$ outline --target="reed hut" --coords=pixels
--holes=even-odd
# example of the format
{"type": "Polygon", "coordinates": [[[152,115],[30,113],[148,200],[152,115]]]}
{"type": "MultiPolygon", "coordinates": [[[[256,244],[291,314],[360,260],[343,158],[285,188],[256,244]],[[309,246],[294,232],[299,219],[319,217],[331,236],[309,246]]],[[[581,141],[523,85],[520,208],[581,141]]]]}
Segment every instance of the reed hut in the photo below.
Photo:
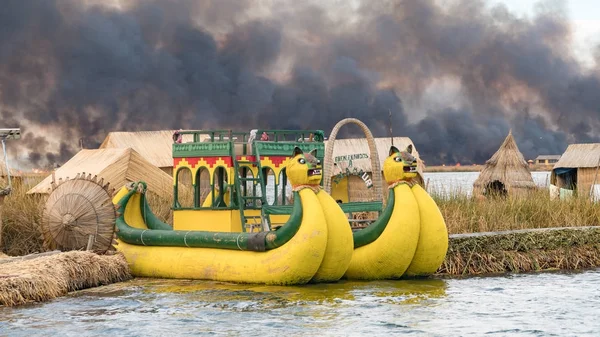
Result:
{"type": "Polygon", "coordinates": [[[536,188],[528,164],[519,150],[510,130],[508,135],[497,151],[486,163],[478,178],[475,180],[473,192],[475,196],[504,196],[508,195],[515,196],[521,196],[526,195],[536,188]]]}
{"type": "Polygon", "coordinates": [[[150,163],[172,176],[173,170],[172,145],[174,143],[173,136],[176,130],[162,130],[158,131],[121,132],[110,132],[103,141],[99,148],[104,149],[114,148],[121,149],[132,148],[150,163]]]}
{"type": "Polygon", "coordinates": [[[123,149],[83,149],[67,162],[26,193],[29,194],[50,194],[53,178],[57,181],[68,178],[73,178],[83,172],[87,174],[96,175],[98,179],[102,178],[106,182],[110,183],[110,187],[118,189],[130,182],[143,180],[148,184],[148,190],[165,199],[171,199],[173,192],[173,181],[171,176],[148,161],[141,155],[131,148],[123,149]]]}
{"type": "MultiPolygon", "coordinates": [[[[331,172],[331,194],[334,199],[344,203],[349,202],[370,201],[374,199],[372,195],[374,191],[372,184],[378,183],[374,178],[371,160],[371,154],[367,138],[354,138],[350,139],[336,139],[332,157],[333,161],[333,168],[331,172]]],[[[419,184],[423,185],[423,162],[419,159],[419,155],[411,139],[407,137],[393,137],[393,145],[401,150],[406,149],[408,145],[413,145],[413,154],[418,160],[418,179],[419,184]]],[[[392,144],[392,138],[389,137],[373,138],[377,153],[380,170],[383,167],[383,163],[388,156],[390,148],[392,144]]],[[[383,193],[387,193],[387,185],[383,177],[379,183],[381,184],[383,193]]],[[[329,141],[325,141],[326,148],[330,146],[329,141]]],[[[375,199],[380,198],[378,195],[375,199]]]]}
{"type": "Polygon", "coordinates": [[[553,167],[550,178],[551,188],[558,190],[562,198],[568,195],[575,193],[582,195],[590,195],[594,185],[600,184],[598,172],[600,165],[600,143],[593,143],[589,144],[570,144],[557,163],[553,167]]]}

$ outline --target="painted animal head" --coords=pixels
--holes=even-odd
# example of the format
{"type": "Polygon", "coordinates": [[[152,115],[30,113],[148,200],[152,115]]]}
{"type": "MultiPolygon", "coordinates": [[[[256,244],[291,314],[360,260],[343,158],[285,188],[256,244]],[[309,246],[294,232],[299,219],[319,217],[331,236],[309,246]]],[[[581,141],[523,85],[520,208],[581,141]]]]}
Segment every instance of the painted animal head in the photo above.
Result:
{"type": "Polygon", "coordinates": [[[289,160],[286,166],[286,174],[292,186],[305,185],[316,185],[320,184],[322,177],[322,169],[321,162],[315,157],[316,153],[316,149],[311,151],[308,153],[303,152],[299,147],[295,147],[293,154],[293,158],[289,160]]]}
{"type": "Polygon", "coordinates": [[[413,146],[409,144],[405,151],[401,151],[391,145],[388,158],[384,162],[383,169],[385,180],[389,184],[402,180],[408,180],[416,177],[418,173],[417,170],[417,159],[412,154],[413,146]]]}

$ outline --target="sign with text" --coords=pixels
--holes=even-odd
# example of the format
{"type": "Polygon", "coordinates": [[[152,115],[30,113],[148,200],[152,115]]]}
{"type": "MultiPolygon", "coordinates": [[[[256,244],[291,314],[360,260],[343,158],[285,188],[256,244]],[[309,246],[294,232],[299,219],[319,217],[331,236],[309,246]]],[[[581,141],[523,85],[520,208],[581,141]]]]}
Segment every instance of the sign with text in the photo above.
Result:
{"type": "Polygon", "coordinates": [[[369,188],[373,187],[373,183],[369,173],[363,170],[358,168],[353,165],[353,161],[358,160],[369,159],[369,155],[366,153],[360,153],[358,154],[353,154],[338,156],[334,157],[334,162],[340,171],[333,177],[332,181],[337,184],[345,177],[354,176],[359,176],[364,182],[368,189],[369,188]]]}

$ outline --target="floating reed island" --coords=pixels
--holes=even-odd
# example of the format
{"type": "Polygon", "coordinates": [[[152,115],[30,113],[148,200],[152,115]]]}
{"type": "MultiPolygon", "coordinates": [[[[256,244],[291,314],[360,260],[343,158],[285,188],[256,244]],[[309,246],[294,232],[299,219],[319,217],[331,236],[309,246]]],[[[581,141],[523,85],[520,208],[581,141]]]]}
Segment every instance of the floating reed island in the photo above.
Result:
{"type": "Polygon", "coordinates": [[[519,230],[489,233],[475,233],[450,235],[449,248],[444,262],[437,272],[438,276],[458,276],[513,273],[556,270],[575,270],[600,267],[600,226],[588,227],[551,228],[519,230]]]}
{"type": "Polygon", "coordinates": [[[66,294],[71,291],[89,288],[127,280],[132,278],[129,268],[122,254],[106,255],[98,255],[94,253],[85,251],[51,252],[38,255],[16,258],[5,257],[0,256],[0,306],[11,306],[34,302],[46,301],[66,294]]]}

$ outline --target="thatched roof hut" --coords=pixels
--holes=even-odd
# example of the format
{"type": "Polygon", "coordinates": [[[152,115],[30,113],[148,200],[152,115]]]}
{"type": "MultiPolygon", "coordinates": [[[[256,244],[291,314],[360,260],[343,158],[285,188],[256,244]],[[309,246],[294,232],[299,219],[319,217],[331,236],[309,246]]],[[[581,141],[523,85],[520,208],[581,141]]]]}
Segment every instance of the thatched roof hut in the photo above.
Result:
{"type": "Polygon", "coordinates": [[[560,189],[570,190],[574,190],[580,193],[589,193],[593,185],[600,184],[599,168],[600,162],[600,143],[593,143],[589,144],[570,144],[560,159],[554,166],[551,173],[550,183],[560,189]]]}
{"type": "Polygon", "coordinates": [[[511,130],[508,135],[498,150],[486,163],[479,176],[473,184],[474,188],[473,192],[475,196],[499,194],[500,195],[524,195],[536,188],[535,184],[528,166],[514,139],[511,130]]]}
{"type": "MultiPolygon", "coordinates": [[[[82,150],[62,166],[53,173],[56,180],[76,177],[78,173],[84,172],[87,174],[97,175],[99,179],[103,178],[105,183],[109,182],[112,188],[119,189],[126,184],[133,181],[144,181],[148,183],[148,190],[164,198],[171,199],[173,192],[173,181],[171,176],[150,163],[133,149],[128,148],[126,149],[86,149],[82,150]]],[[[47,194],[51,192],[52,175],[50,175],[26,193],[31,194],[47,194]]]]}
{"type": "Polygon", "coordinates": [[[158,131],[119,132],[110,132],[99,147],[101,149],[116,148],[121,149],[132,148],[151,164],[166,172],[167,174],[172,175],[173,162],[172,153],[173,135],[176,130],[162,130],[158,131]]]}

